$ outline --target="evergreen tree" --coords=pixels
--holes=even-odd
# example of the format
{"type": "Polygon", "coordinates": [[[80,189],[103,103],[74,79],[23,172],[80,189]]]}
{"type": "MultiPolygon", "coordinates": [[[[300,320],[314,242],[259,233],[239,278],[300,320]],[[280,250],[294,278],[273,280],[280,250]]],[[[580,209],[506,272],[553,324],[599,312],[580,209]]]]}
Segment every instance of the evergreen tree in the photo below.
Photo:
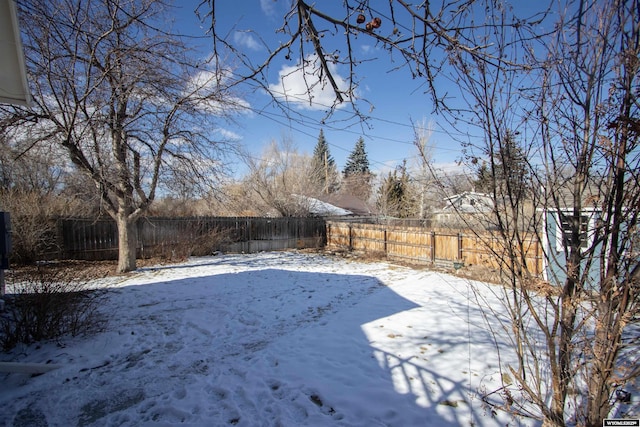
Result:
{"type": "Polygon", "coordinates": [[[416,205],[416,200],[412,193],[406,168],[406,160],[392,172],[388,172],[388,177],[384,178],[378,190],[378,196],[376,201],[379,211],[389,216],[401,218],[408,218],[415,215],[416,205]]]}
{"type": "Polygon", "coordinates": [[[531,188],[530,181],[529,166],[527,156],[523,149],[517,142],[513,132],[507,132],[500,146],[497,154],[496,167],[496,176],[501,189],[501,194],[508,194],[515,200],[520,201],[525,198],[531,188]]]}
{"type": "Polygon", "coordinates": [[[337,191],[339,185],[338,180],[338,174],[335,161],[329,152],[329,148],[322,129],[321,128],[316,147],[315,145],[312,161],[313,178],[315,182],[317,182],[323,193],[331,193],[337,191]]]}
{"type": "Polygon", "coordinates": [[[355,174],[361,174],[363,175],[370,174],[368,157],[367,156],[365,149],[364,139],[361,136],[356,143],[354,150],[350,154],[343,172],[345,177],[348,177],[355,174]]]}
{"type": "Polygon", "coordinates": [[[364,139],[361,136],[356,143],[354,149],[349,156],[343,172],[343,190],[347,193],[355,196],[366,202],[371,195],[371,187],[372,175],[369,169],[369,163],[365,149],[364,139]]]}
{"type": "Polygon", "coordinates": [[[490,163],[484,162],[478,167],[474,184],[477,191],[488,193],[493,193],[495,189],[497,194],[509,194],[518,200],[522,200],[530,189],[530,175],[528,165],[528,160],[522,147],[518,145],[513,132],[508,132],[495,148],[493,155],[490,163]]]}
{"type": "Polygon", "coordinates": [[[494,182],[490,168],[486,161],[483,161],[476,171],[476,178],[474,182],[474,190],[482,193],[493,194],[494,182]]]}

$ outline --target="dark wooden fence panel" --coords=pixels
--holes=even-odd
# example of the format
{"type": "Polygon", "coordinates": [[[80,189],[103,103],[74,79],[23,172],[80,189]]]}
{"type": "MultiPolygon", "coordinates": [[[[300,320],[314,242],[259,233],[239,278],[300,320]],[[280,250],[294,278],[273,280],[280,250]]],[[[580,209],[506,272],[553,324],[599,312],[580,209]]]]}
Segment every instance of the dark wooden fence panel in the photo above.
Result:
{"type": "Polygon", "coordinates": [[[111,220],[58,220],[58,252],[56,257],[62,259],[87,259],[91,260],[112,259],[117,258],[118,244],[118,237],[117,228],[115,222],[111,220]]]}
{"type": "MultiPolygon", "coordinates": [[[[139,257],[170,256],[176,252],[182,255],[207,255],[216,251],[233,252],[253,252],[299,248],[316,248],[324,246],[326,239],[325,221],[320,218],[262,218],[198,217],[196,218],[142,218],[137,223],[137,253],[139,257]]],[[[103,260],[117,258],[118,246],[118,234],[115,222],[110,219],[91,220],[87,219],[59,219],[58,224],[58,252],[48,254],[47,258],[103,260]]]]}

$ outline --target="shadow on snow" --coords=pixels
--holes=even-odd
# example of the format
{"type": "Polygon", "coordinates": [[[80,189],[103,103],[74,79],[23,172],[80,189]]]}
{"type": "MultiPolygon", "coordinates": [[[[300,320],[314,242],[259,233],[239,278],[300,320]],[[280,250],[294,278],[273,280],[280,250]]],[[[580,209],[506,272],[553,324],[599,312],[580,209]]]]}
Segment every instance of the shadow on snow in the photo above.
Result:
{"type": "MultiPolygon", "coordinates": [[[[435,325],[421,325],[431,329],[427,336],[398,336],[396,341],[373,339],[369,331],[382,325],[396,315],[425,308],[393,291],[372,276],[309,272],[273,268],[209,275],[113,289],[107,309],[113,313],[109,331],[79,342],[67,354],[66,367],[50,373],[61,386],[50,390],[38,386],[39,378],[32,378],[25,388],[9,383],[9,392],[0,393],[0,405],[15,425],[34,415],[44,425],[65,425],[72,415],[79,425],[157,423],[224,425],[417,425],[452,426],[461,424],[458,405],[469,405],[463,397],[475,393],[466,380],[450,379],[447,372],[436,372],[412,356],[404,357],[392,344],[404,339],[419,347],[427,341],[444,351],[430,355],[431,359],[466,350],[467,337],[442,336],[435,325]]],[[[265,264],[271,268],[279,263],[276,256],[265,264]]],[[[222,257],[206,264],[230,263],[222,257]]],[[[482,425],[482,418],[473,418],[474,425],[482,425]]],[[[246,261],[257,268],[252,257],[246,261]]]]}

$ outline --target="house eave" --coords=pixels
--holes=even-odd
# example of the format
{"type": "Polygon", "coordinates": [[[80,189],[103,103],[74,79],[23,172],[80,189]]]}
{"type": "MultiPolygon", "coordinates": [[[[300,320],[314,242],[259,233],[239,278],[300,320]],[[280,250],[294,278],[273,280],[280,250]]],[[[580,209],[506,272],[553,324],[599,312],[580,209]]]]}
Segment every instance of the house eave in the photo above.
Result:
{"type": "Polygon", "coordinates": [[[24,53],[20,33],[16,7],[14,0],[0,0],[0,103],[27,106],[31,106],[31,98],[28,84],[24,53]]]}

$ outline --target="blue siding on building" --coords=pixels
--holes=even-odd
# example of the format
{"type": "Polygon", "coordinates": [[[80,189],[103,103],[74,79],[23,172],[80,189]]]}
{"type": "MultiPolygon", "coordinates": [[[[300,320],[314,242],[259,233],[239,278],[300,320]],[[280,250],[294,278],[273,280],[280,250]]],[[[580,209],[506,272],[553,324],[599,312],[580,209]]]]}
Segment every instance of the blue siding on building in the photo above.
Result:
{"type": "MultiPolygon", "coordinates": [[[[545,279],[554,284],[561,286],[565,281],[567,277],[567,265],[566,236],[563,236],[562,230],[561,217],[572,217],[572,210],[567,210],[548,209],[544,211],[545,224],[544,243],[546,255],[544,269],[545,279]]],[[[581,214],[582,220],[586,227],[581,236],[584,242],[582,247],[586,250],[592,247],[594,242],[595,228],[596,221],[600,218],[600,214],[598,210],[594,209],[584,209],[581,214]]],[[[600,268],[600,250],[598,245],[593,252],[592,261],[588,272],[587,287],[595,288],[599,280],[600,268]]],[[[586,266],[586,259],[583,266],[586,266]]]]}

